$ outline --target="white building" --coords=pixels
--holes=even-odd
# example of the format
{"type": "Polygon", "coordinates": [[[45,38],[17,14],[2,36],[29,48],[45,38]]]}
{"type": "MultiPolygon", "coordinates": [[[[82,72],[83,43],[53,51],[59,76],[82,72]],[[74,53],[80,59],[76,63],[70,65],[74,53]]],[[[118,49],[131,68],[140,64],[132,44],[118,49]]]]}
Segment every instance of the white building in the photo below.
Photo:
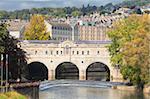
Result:
{"type": "Polygon", "coordinates": [[[50,34],[51,39],[60,41],[69,40],[74,40],[72,41],[77,40],[78,40],[78,29],[77,25],[72,26],[66,23],[61,23],[51,22],[45,21],[46,27],[47,27],[47,31],[51,33],[50,34]]]}

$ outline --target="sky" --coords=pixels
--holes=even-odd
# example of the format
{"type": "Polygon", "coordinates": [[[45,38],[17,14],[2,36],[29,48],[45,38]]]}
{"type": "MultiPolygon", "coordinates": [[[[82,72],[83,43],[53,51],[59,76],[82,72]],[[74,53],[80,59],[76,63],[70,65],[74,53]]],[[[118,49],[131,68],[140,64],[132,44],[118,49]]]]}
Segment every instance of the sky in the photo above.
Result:
{"type": "Polygon", "coordinates": [[[115,4],[120,2],[124,0],[0,0],[0,10],[5,10],[10,11],[24,9],[36,8],[47,7],[55,7],[53,8],[60,7],[66,7],[70,6],[70,7],[74,6],[77,7],[81,7],[84,3],[84,5],[91,4],[89,5],[94,5],[98,6],[108,4],[106,3],[110,3],[110,2],[115,4]]]}

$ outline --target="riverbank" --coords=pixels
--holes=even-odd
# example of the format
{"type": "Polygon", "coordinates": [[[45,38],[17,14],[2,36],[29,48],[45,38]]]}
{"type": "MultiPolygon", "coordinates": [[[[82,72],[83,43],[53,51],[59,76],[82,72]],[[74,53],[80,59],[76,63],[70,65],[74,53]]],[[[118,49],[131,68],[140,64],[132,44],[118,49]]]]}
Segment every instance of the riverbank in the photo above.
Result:
{"type": "Polygon", "coordinates": [[[143,91],[145,93],[150,94],[150,85],[145,85],[143,91]]]}
{"type": "MultiPolygon", "coordinates": [[[[14,92],[18,92],[13,94],[17,94],[18,93],[28,97],[31,99],[39,99],[39,88],[40,82],[29,82],[31,81],[25,82],[16,82],[12,81],[14,82],[9,82],[9,83],[6,88],[6,86],[1,86],[0,89],[2,93],[4,93],[4,94],[1,94],[1,95],[5,97],[5,95],[6,92],[6,95],[10,95],[8,94],[7,93],[7,92],[11,94],[12,95],[11,93],[14,92]]],[[[7,99],[9,98],[5,98],[3,99],[7,99]]],[[[13,99],[12,97],[11,99],[13,99]]]]}
{"type": "Polygon", "coordinates": [[[13,92],[1,93],[0,95],[0,99],[27,99],[29,98],[25,96],[14,91],[13,92]]]}
{"type": "MultiPolygon", "coordinates": [[[[137,86],[132,86],[122,85],[115,85],[117,86],[112,86],[112,89],[122,90],[123,91],[135,91],[133,92],[138,91],[141,90],[136,87],[137,86]]],[[[144,94],[150,94],[150,86],[144,86],[143,91],[144,94]]]]}

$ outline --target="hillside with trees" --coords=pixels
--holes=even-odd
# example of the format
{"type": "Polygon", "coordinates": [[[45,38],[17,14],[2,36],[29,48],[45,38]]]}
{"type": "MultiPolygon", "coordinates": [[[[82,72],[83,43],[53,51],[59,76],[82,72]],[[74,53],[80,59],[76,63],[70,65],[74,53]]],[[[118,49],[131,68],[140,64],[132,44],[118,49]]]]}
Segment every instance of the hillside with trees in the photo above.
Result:
{"type": "Polygon", "coordinates": [[[41,8],[24,9],[20,10],[10,11],[6,11],[0,10],[0,19],[18,19],[29,20],[31,16],[35,14],[39,14],[51,17],[56,17],[60,18],[58,17],[74,16],[74,17],[83,15],[87,15],[91,14],[95,12],[97,12],[101,14],[109,13],[107,14],[109,14],[113,12],[119,8],[122,7],[126,7],[133,8],[146,5],[149,4],[150,4],[150,0],[125,0],[125,1],[119,4],[113,5],[115,4],[109,3],[108,4],[99,6],[91,5],[88,4],[87,6],[83,5],[81,8],[73,7],[56,8],[47,7],[41,8]]]}
{"type": "Polygon", "coordinates": [[[126,0],[120,4],[123,8],[124,7],[133,8],[137,6],[137,7],[142,6],[146,6],[144,5],[150,4],[150,0],[126,0]]]}

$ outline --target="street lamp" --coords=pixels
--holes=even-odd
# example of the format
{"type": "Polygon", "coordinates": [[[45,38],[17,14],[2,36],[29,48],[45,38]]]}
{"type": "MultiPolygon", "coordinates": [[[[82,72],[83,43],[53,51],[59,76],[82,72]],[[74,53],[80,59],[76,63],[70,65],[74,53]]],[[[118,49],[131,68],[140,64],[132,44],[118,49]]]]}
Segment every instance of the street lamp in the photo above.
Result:
{"type": "Polygon", "coordinates": [[[6,54],[6,93],[8,90],[8,71],[9,73],[8,68],[8,63],[9,65],[8,60],[8,54],[6,54]]]}
{"type": "Polygon", "coordinates": [[[6,59],[5,63],[6,61],[5,68],[5,76],[4,73],[4,62],[3,64],[4,60],[4,54],[0,54],[1,58],[0,60],[1,70],[1,85],[2,89],[1,87],[1,92],[4,92],[3,88],[4,80],[3,78],[5,78],[5,88],[6,88],[5,90],[7,93],[8,89],[8,54],[6,54],[6,59]]]}
{"type": "Polygon", "coordinates": [[[1,58],[0,60],[1,70],[1,92],[3,92],[3,54],[0,54],[1,58]]]}

